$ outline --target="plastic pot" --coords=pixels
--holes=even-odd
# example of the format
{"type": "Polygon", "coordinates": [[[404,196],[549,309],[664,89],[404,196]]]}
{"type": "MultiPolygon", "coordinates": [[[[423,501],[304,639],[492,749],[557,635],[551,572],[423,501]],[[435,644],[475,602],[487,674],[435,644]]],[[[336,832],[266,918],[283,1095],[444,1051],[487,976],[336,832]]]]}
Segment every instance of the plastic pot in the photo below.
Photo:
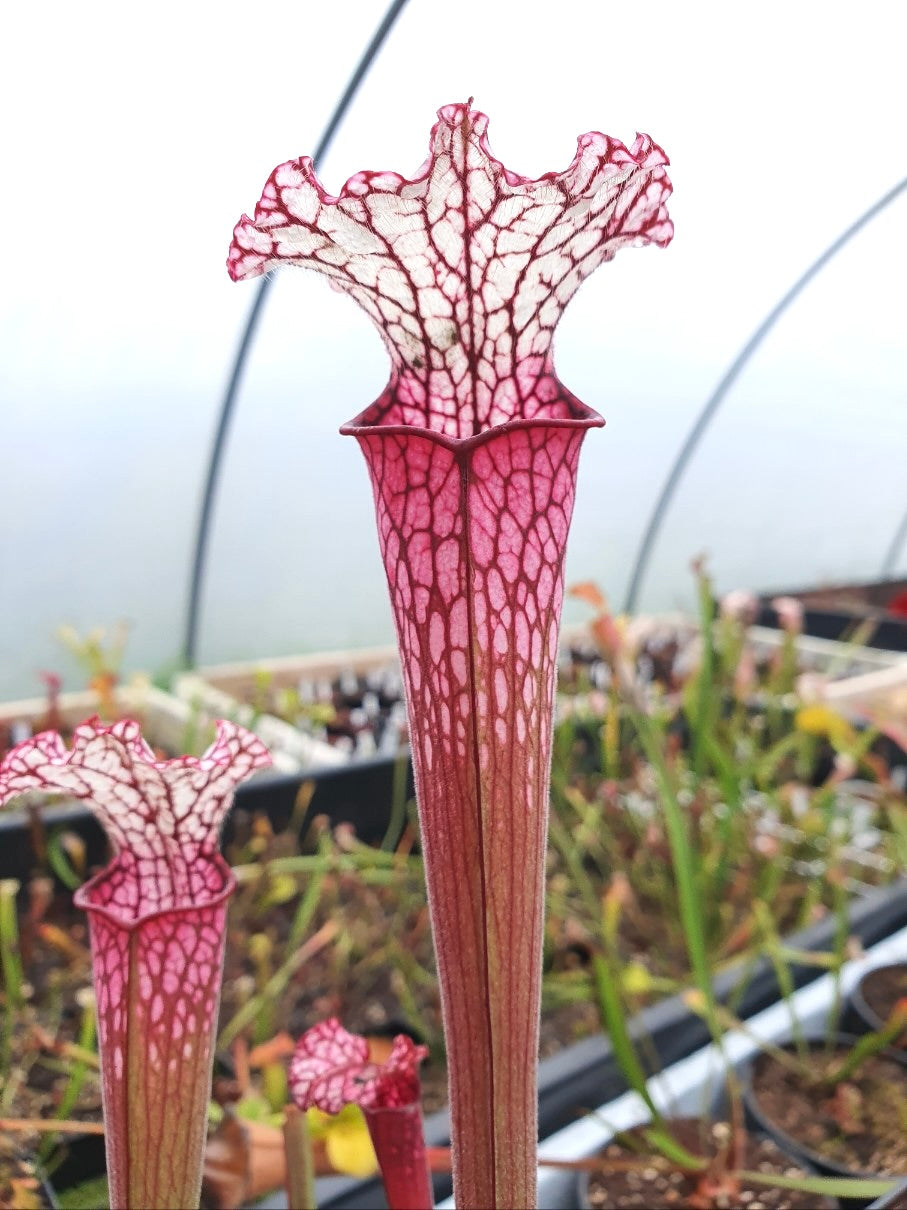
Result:
{"type": "Polygon", "coordinates": [[[885,965],[866,973],[854,989],[849,999],[845,1024],[851,1033],[877,1032],[883,1028],[898,1000],[907,998],[907,961],[885,965]]]}
{"type": "MultiPolygon", "coordinates": [[[[631,1210],[652,1210],[656,1207],[682,1207],[696,1191],[696,1180],[676,1169],[668,1183],[648,1174],[653,1170],[648,1167],[633,1174],[633,1183],[624,1184],[624,1174],[619,1172],[604,1179],[615,1195],[607,1201],[602,1199],[601,1178],[589,1171],[581,1172],[578,1184],[578,1205],[581,1210],[590,1210],[594,1207],[627,1207],[631,1210]]],[[[667,1121],[671,1137],[691,1153],[711,1159],[725,1147],[730,1137],[730,1128],[726,1122],[694,1118],[672,1118],[667,1121]]],[[[765,1170],[765,1165],[777,1163],[780,1174],[787,1175],[790,1167],[789,1156],[764,1134],[746,1131],[745,1156],[740,1166],[750,1169],[765,1170]]],[[[620,1152],[628,1157],[638,1156],[643,1162],[649,1154],[643,1136],[646,1126],[640,1125],[627,1132],[625,1136],[636,1141],[634,1145],[620,1148],[620,1152]]],[[[800,1210],[837,1210],[837,1199],[814,1194],[800,1194],[800,1210]]],[[[728,1199],[750,1191],[750,1199],[757,1203],[765,1189],[762,1185],[744,1185],[737,1189],[730,1188],[725,1192],[728,1199]]],[[[803,1176],[815,1175],[815,1170],[803,1163],[803,1176]]]]}
{"type": "Polygon", "coordinates": [[[871,1203],[867,1210],[907,1210],[907,1179],[896,1183],[889,1192],[871,1203]]]}
{"type": "MultiPolygon", "coordinates": [[[[835,1092],[809,1088],[807,1098],[807,1116],[802,1123],[802,1131],[793,1132],[778,1122],[757,1093],[756,1076],[759,1069],[778,1063],[768,1052],[762,1052],[741,1067],[740,1076],[748,1121],[769,1136],[789,1155],[810,1165],[820,1173],[846,1178],[885,1179],[886,1175],[893,1178],[902,1174],[873,1172],[859,1165],[837,1160],[819,1150],[809,1138],[809,1129],[834,1114],[850,1114],[846,1098],[841,1101],[835,1092]]],[[[858,1039],[847,1033],[807,1037],[805,1042],[809,1055],[817,1054],[830,1046],[851,1049],[858,1039]]],[[[899,1084],[907,1105],[907,1054],[886,1048],[875,1057],[895,1066],[902,1072],[899,1084]]],[[[791,1042],[781,1048],[794,1057],[798,1050],[791,1042]]],[[[853,1079],[860,1079],[859,1069],[853,1079]]],[[[847,1087],[843,1081],[839,1088],[847,1087]]]]}

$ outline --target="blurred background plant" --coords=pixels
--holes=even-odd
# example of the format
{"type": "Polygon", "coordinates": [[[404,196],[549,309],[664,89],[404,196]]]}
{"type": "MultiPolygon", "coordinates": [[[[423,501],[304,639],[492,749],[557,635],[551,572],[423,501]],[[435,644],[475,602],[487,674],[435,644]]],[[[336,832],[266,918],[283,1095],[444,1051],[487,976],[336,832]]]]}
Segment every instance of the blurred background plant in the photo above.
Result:
{"type": "Polygon", "coordinates": [[[716,616],[710,580],[701,566],[696,569],[701,615],[697,632],[683,622],[613,619],[602,596],[588,583],[573,590],[598,610],[591,626],[598,657],[584,683],[577,677],[574,696],[563,696],[553,758],[548,933],[552,953],[572,952],[577,991],[593,986],[597,961],[620,962],[622,1004],[628,1014],[650,999],[691,981],[691,920],[678,910],[678,879],[687,879],[701,908],[695,926],[711,971],[766,949],[766,918],[783,935],[830,912],[844,913],[848,896],[893,879],[903,870],[907,800],[888,758],[907,759],[871,728],[860,728],[826,706],[801,703],[794,688],[799,675],[795,626],[770,656],[758,658],[747,638],[747,616],[732,605],[716,616]],[[687,868],[679,872],[671,828],[682,827],[687,868]],[[673,798],[681,812],[672,822],[666,803],[673,798]]]}
{"type": "Polygon", "coordinates": [[[113,692],[120,680],[122,664],[129,632],[127,622],[120,622],[109,632],[102,627],[95,628],[82,635],[72,625],[61,626],[56,633],[59,640],[74,658],[85,676],[87,687],[98,695],[98,714],[106,721],[114,721],[118,714],[113,692]]]}

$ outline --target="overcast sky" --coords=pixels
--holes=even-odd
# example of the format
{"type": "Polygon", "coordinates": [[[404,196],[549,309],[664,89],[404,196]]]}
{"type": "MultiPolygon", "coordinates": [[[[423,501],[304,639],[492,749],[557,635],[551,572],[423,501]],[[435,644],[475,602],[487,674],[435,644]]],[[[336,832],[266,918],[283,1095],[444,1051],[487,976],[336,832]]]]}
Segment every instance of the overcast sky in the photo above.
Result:
{"type": "MultiPolygon", "coordinates": [[[[4,269],[0,294],[0,435],[4,625],[0,629],[0,691],[28,692],[36,668],[54,661],[53,626],[133,620],[132,661],[159,668],[178,652],[200,480],[228,366],[256,287],[230,284],[223,266],[232,228],[276,163],[310,151],[386,4],[359,0],[345,4],[117,3],[16,5],[5,15],[2,57],[4,269]]],[[[862,211],[907,174],[900,3],[624,3],[410,0],[321,168],[329,190],[363,167],[412,173],[423,161],[436,108],[471,96],[490,117],[491,149],[512,169],[532,176],[568,165],[579,133],[596,128],[626,140],[646,130],[670,155],[676,239],[669,250],[627,250],[584,285],[559,329],[555,358],[564,383],[609,420],[585,445],[569,567],[573,578],[596,578],[618,602],[651,505],[679,441],[737,350],[796,277],[862,211]]],[[[645,601],[659,608],[686,599],[689,557],[707,549],[720,588],[875,574],[906,507],[905,194],[816,281],[761,349],[701,448],[656,549],[645,601]]],[[[365,317],[314,274],[284,274],[273,293],[240,400],[220,494],[205,604],[202,657],[209,659],[376,641],[391,634],[364,471],[356,445],[332,434],[379,392],[387,372],[384,350],[365,317]]]]}

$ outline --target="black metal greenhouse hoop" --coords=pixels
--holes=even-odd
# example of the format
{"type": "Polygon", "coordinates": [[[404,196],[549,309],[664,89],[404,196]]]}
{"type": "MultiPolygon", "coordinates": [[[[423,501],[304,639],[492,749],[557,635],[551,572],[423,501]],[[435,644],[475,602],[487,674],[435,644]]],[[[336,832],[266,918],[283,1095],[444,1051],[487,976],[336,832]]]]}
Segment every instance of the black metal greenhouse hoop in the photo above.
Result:
{"type": "MultiPolygon", "coordinates": [[[[256,333],[273,278],[269,273],[262,278],[242,333],[221,405],[218,423],[212,446],[196,535],[189,590],[189,598],[182,654],[183,665],[190,667],[195,665],[201,596],[216,489],[228,432],[246,362],[256,333]]],[[[332,114],[312,157],[316,169],[330,147],[338,128],[368,72],[406,4],[407,0],[393,0],[365,50],[332,114]]]]}
{"type": "MultiPolygon", "coordinates": [[[[706,403],[687,436],[664,483],[647,526],[636,558],[623,608],[625,612],[632,613],[636,606],[640,588],[660,528],[684,472],[701,439],[727,393],[765,337],[796,298],[821,270],[853,237],[907,188],[907,177],[884,195],[841,234],[818,258],[793,285],[769,313],[740,351],[706,403]]],[[[893,566],[899,548],[907,533],[907,516],[905,516],[886,559],[885,567],[893,566]]]]}

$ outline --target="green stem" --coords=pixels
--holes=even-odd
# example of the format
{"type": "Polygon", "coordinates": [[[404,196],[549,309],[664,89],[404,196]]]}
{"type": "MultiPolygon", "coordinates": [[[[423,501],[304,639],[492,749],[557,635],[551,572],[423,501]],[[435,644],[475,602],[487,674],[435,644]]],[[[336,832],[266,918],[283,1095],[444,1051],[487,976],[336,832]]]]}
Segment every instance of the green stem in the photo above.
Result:
{"type": "Polygon", "coordinates": [[[285,1117],[283,1129],[286,1155],[287,1183],[287,1200],[288,1210],[316,1210],[314,1167],[311,1142],[305,1114],[293,1105],[288,1105],[285,1110],[285,1117]]]}
{"type": "Polygon", "coordinates": [[[864,1035],[858,1039],[843,1062],[825,1077],[823,1083],[834,1087],[850,1078],[864,1062],[889,1046],[907,1030],[907,1009],[896,1008],[881,1030],[864,1035]]]}
{"type": "Polygon", "coordinates": [[[714,615],[714,605],[710,579],[701,571],[697,577],[700,630],[702,642],[702,659],[697,678],[695,711],[693,722],[693,767],[697,777],[702,776],[705,770],[706,747],[712,724],[715,670],[715,650],[713,629],[714,615]]]}
{"type": "Polygon", "coordinates": [[[246,1026],[255,1020],[263,1005],[272,1003],[282,994],[293,975],[316,951],[335,938],[339,927],[335,922],[330,921],[288,958],[274,973],[257,994],[242,1007],[222,1030],[217,1043],[219,1049],[227,1049],[246,1026]]]}
{"type": "Polygon", "coordinates": [[[296,951],[309,929],[322,898],[325,875],[320,873],[310,881],[297,907],[289,932],[287,942],[287,950],[292,953],[296,951]]]}
{"type": "Polygon", "coordinates": [[[0,880],[0,968],[3,972],[4,986],[4,1008],[2,1034],[0,1038],[0,1068],[5,1078],[9,1071],[12,1055],[12,1039],[15,1031],[17,1015],[24,1006],[24,975],[20,953],[18,925],[16,911],[16,897],[21,885],[16,879],[0,880]]]}
{"type": "Polygon", "coordinates": [[[872,1179],[821,1177],[808,1177],[800,1178],[785,1176],[779,1173],[770,1173],[742,1170],[734,1174],[740,1181],[771,1187],[794,1190],[845,1200],[853,1199],[863,1203],[875,1200],[890,1192],[896,1183],[890,1179],[872,1179]]]}
{"type": "Polygon", "coordinates": [[[771,910],[766,903],[758,901],[754,904],[753,911],[762,934],[765,948],[775,974],[782,997],[788,1009],[792,1035],[799,1058],[805,1062],[807,1058],[807,1046],[794,1005],[793,997],[795,989],[789,966],[782,954],[781,942],[771,910]]]}
{"type": "MultiPolygon", "coordinates": [[[[418,871],[423,866],[419,856],[404,856],[361,845],[361,852],[358,847],[349,853],[303,855],[272,859],[267,865],[272,874],[307,874],[318,872],[354,873],[376,867],[387,869],[403,866],[418,871]]],[[[234,867],[235,876],[239,885],[260,879],[262,874],[261,865],[250,864],[234,867]]]]}
{"type": "Polygon", "coordinates": [[[599,1002],[604,1024],[620,1069],[629,1086],[642,1098],[657,1125],[662,1127],[664,1120],[647,1088],[647,1079],[626,1026],[626,1015],[619,991],[619,972],[611,962],[600,954],[593,957],[593,967],[599,1002]]]}
{"type": "MultiPolygon", "coordinates": [[[[84,1000],[78,1045],[73,1051],[85,1057],[78,1057],[69,1070],[69,1078],[54,1117],[64,1121],[70,1117],[84,1084],[91,1059],[94,1066],[97,1062],[97,1056],[94,1050],[96,1035],[96,1019],[94,997],[89,991],[84,1000]]],[[[42,1141],[37,1154],[38,1159],[42,1164],[46,1161],[56,1145],[59,1137],[48,1133],[42,1141]]]]}
{"type": "Polygon", "coordinates": [[[399,755],[394,762],[390,816],[388,826],[380,847],[383,852],[393,853],[396,849],[405,827],[407,819],[407,778],[409,767],[409,759],[407,755],[399,755]]]}
{"type": "Polygon", "coordinates": [[[713,1040],[720,1049],[722,1032],[717,1016],[715,999],[702,924],[704,917],[704,906],[697,887],[695,855],[688,836],[686,825],[663,754],[648,716],[632,710],[633,721],[647,757],[654,770],[659,788],[677,888],[681,921],[695,984],[704,998],[707,1023],[713,1040]]]}
{"type": "Polygon", "coordinates": [[[0,880],[0,961],[4,978],[5,998],[7,1009],[18,1010],[24,1006],[25,1000],[23,988],[24,976],[20,953],[18,925],[16,911],[16,898],[21,885],[18,880],[11,878],[0,880]]]}

